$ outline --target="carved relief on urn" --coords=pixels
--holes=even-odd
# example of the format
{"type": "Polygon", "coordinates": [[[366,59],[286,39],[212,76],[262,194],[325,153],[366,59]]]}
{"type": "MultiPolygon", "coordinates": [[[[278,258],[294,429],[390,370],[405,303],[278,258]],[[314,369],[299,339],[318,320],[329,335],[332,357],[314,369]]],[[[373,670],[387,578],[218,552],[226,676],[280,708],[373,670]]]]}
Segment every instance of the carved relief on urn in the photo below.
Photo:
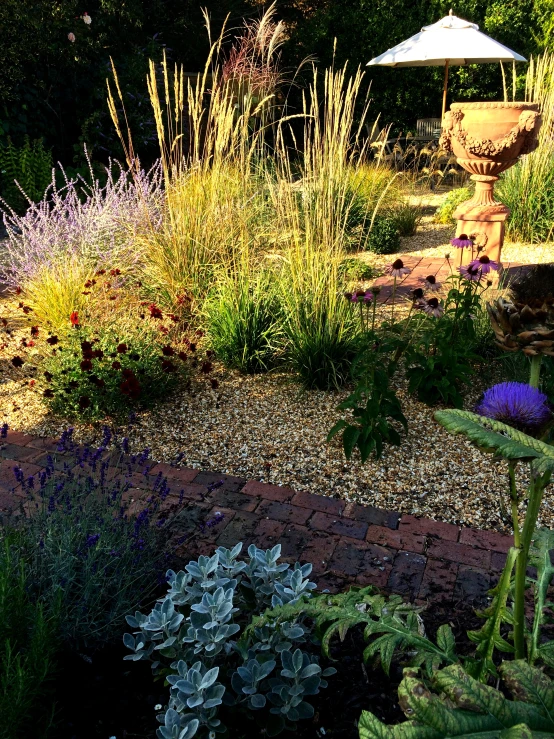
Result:
{"type": "Polygon", "coordinates": [[[537,146],[537,137],[541,122],[537,104],[522,102],[476,102],[452,104],[443,121],[440,143],[445,150],[454,154],[461,167],[471,173],[471,179],[476,182],[475,196],[459,205],[453,216],[458,219],[458,233],[483,232],[488,238],[489,245],[484,253],[499,260],[504,232],[504,222],[509,214],[509,209],[494,198],[494,184],[499,178],[499,174],[515,164],[519,156],[532,152],[537,146]]]}

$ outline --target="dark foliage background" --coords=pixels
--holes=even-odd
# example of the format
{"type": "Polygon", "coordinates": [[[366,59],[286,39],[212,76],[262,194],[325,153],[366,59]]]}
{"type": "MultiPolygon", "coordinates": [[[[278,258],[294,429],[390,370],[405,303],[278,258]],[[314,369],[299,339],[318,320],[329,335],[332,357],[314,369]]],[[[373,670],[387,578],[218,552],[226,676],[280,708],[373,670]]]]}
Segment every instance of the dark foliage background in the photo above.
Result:
{"type": "MultiPolygon", "coordinates": [[[[67,165],[83,165],[82,150],[85,141],[96,160],[106,161],[109,155],[122,156],[107,112],[105,79],[110,75],[110,55],[117,66],[138,151],[146,161],[155,155],[154,131],[145,81],[149,57],[159,61],[165,47],[171,61],[183,63],[187,71],[197,71],[203,67],[208,48],[201,8],[206,7],[212,19],[213,33],[217,33],[228,13],[230,30],[239,26],[243,17],[256,17],[269,5],[252,0],[32,0],[2,0],[0,7],[0,145],[9,137],[18,145],[27,134],[32,140],[42,136],[56,159],[67,165]],[[93,21],[88,26],[81,17],[87,12],[93,21]],[[76,35],[73,44],[68,38],[69,33],[76,35]]],[[[348,59],[354,68],[449,12],[449,0],[278,0],[278,16],[285,20],[291,33],[282,58],[291,70],[308,55],[324,66],[335,60],[339,66],[348,59]]],[[[525,55],[540,52],[554,37],[553,0],[459,0],[453,12],[480,24],[481,29],[525,55]]],[[[397,131],[413,128],[416,118],[439,115],[443,68],[392,69],[374,68],[368,71],[375,115],[380,111],[382,123],[392,123],[397,131]]],[[[452,99],[497,98],[502,91],[499,65],[452,68],[450,89],[452,99]]]]}

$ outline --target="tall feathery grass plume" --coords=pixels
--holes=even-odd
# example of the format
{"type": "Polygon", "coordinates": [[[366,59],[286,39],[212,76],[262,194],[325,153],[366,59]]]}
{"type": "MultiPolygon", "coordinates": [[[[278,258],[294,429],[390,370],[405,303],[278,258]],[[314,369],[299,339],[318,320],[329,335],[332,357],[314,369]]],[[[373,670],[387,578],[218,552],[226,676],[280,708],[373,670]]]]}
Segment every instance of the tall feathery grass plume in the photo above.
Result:
{"type": "Polygon", "coordinates": [[[542,55],[530,60],[526,76],[525,101],[538,103],[542,119],[538,146],[536,150],[520,159],[517,164],[502,175],[498,187],[498,193],[501,199],[512,211],[507,222],[507,232],[510,239],[535,243],[545,242],[554,240],[554,52],[546,52],[542,55]]]}

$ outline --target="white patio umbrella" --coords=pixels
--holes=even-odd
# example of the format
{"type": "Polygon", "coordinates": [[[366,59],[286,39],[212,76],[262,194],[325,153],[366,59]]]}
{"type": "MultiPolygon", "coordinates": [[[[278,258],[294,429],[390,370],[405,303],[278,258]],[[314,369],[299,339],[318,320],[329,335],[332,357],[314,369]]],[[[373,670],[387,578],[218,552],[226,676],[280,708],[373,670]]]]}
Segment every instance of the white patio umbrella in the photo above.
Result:
{"type": "Polygon", "coordinates": [[[479,31],[478,25],[452,15],[452,9],[449,14],[434,24],[425,27],[418,33],[368,62],[368,66],[373,65],[396,67],[427,66],[445,66],[443,96],[442,117],[445,115],[449,65],[463,65],[473,63],[489,63],[505,61],[527,61],[524,57],[479,31]]]}

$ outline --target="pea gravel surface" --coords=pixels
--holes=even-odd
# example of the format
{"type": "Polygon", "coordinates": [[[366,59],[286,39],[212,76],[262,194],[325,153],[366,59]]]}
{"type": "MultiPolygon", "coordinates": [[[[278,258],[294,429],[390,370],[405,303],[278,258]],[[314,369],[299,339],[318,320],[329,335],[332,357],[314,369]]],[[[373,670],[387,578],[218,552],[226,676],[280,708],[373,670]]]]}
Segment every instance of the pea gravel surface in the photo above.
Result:
{"type": "MultiPolygon", "coordinates": [[[[403,380],[399,380],[398,391],[410,428],[400,447],[386,447],[381,460],[372,459],[362,465],[358,458],[346,462],[338,436],[330,444],[326,440],[327,433],[341,415],[336,408],[347,392],[303,392],[285,372],[246,377],[216,365],[219,386],[215,391],[206,383],[194,383],[190,391],[180,391],[152,411],[139,413],[132,429],[120,431],[128,435],[133,452],[148,447],[154,460],[170,462],[182,453],[182,465],[232,474],[388,509],[480,528],[510,531],[510,527],[501,514],[500,503],[506,500],[506,464],[481,453],[464,438],[450,435],[433,420],[433,410],[408,395],[403,380]]],[[[22,314],[13,298],[4,297],[0,302],[0,319],[6,318],[7,326],[0,323],[0,421],[15,430],[43,436],[57,436],[71,424],[47,414],[33,380],[32,361],[40,356],[40,347],[27,346],[21,351],[21,338],[29,344],[31,320],[22,314]],[[18,369],[11,365],[12,357],[20,353],[31,360],[18,369]]],[[[447,251],[452,228],[425,222],[416,236],[403,240],[403,251],[430,257],[447,251]]],[[[554,261],[554,244],[537,246],[506,243],[503,261],[521,262],[554,261]]],[[[554,528],[554,491],[551,485],[546,492],[539,524],[554,528]]],[[[100,438],[100,427],[75,425],[75,437],[82,442],[100,438]]],[[[474,386],[467,397],[467,407],[471,409],[485,386],[474,386]]],[[[521,491],[526,480],[518,479],[521,491]]]]}

